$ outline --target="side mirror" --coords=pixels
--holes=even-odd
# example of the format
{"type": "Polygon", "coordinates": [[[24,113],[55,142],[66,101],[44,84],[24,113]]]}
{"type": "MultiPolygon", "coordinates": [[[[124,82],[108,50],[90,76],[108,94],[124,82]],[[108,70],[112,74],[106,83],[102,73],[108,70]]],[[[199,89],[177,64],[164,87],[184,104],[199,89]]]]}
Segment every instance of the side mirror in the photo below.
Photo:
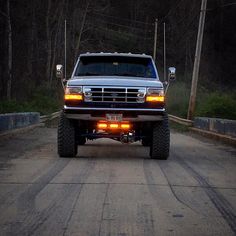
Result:
{"type": "Polygon", "coordinates": [[[60,65],[56,65],[56,77],[62,79],[63,79],[63,66],[59,64],[60,65]]]}
{"type": "Polygon", "coordinates": [[[174,67],[169,67],[168,70],[168,81],[172,81],[176,79],[176,68],[174,67]]]}

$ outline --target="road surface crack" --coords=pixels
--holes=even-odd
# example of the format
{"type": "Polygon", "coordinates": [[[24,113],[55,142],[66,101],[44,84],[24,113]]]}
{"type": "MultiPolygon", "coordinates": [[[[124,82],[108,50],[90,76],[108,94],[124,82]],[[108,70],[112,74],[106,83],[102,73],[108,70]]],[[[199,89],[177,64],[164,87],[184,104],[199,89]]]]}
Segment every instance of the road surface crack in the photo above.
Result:
{"type": "Polygon", "coordinates": [[[216,208],[221,214],[230,227],[232,231],[236,234],[236,217],[234,208],[231,205],[216,189],[211,187],[211,186],[204,177],[203,177],[196,171],[185,161],[179,155],[175,154],[179,164],[187,171],[191,174],[200,185],[204,187],[203,189],[210,199],[216,208]]]}

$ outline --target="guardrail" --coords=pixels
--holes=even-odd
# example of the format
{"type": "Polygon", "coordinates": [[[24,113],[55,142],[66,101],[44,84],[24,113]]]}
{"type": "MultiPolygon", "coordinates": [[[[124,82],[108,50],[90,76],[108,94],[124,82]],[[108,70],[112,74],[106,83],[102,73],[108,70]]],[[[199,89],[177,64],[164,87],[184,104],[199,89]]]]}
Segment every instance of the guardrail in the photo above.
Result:
{"type": "Polygon", "coordinates": [[[170,120],[179,124],[189,127],[189,131],[190,130],[203,136],[205,136],[211,139],[219,140],[225,143],[230,144],[234,146],[236,146],[236,121],[213,118],[201,117],[196,117],[193,121],[185,119],[171,115],[168,115],[170,120]]]}
{"type": "Polygon", "coordinates": [[[59,117],[60,113],[60,111],[59,111],[52,113],[52,114],[40,116],[40,123],[46,122],[46,121],[54,119],[58,117],[59,117]]]}
{"type": "MultiPolygon", "coordinates": [[[[221,121],[223,120],[218,121],[218,119],[211,119],[209,125],[207,125],[203,122],[200,122],[200,123],[204,123],[199,126],[199,121],[197,124],[197,120],[196,118],[194,122],[190,120],[171,115],[168,115],[170,120],[179,124],[187,126],[190,130],[198,133],[204,136],[211,138],[217,139],[230,144],[236,145],[236,135],[235,137],[236,131],[236,125],[234,120],[233,122],[235,123],[229,124],[229,120],[224,121],[224,128],[218,125],[223,122],[221,121]],[[224,133],[221,132],[222,128],[224,131],[224,133]],[[226,131],[230,130],[230,133],[226,132],[226,131]],[[209,128],[205,129],[207,128],[205,127],[211,127],[209,128]],[[219,132],[219,127],[221,127],[219,132]],[[214,122],[211,121],[213,120],[214,122]]],[[[60,111],[58,111],[48,115],[39,116],[38,114],[38,118],[37,122],[30,124],[27,123],[28,126],[24,125],[20,125],[12,126],[14,123],[13,121],[6,123],[4,126],[9,123],[12,127],[5,130],[2,133],[0,129],[0,137],[5,136],[9,134],[20,132],[22,131],[20,130],[27,130],[38,126],[47,121],[49,121],[56,118],[60,116],[60,111]]],[[[198,119],[202,119],[204,118],[198,117],[198,119]]],[[[205,118],[203,121],[207,119],[209,120],[209,118],[205,118]]],[[[20,120],[20,123],[22,123],[22,120],[20,120]]],[[[0,123],[3,125],[3,122],[0,123]]]]}
{"type": "Polygon", "coordinates": [[[170,120],[180,124],[183,125],[190,127],[193,126],[193,121],[191,120],[186,119],[171,115],[168,115],[168,116],[170,120]]]}
{"type": "Polygon", "coordinates": [[[58,117],[60,113],[60,111],[58,111],[51,114],[47,115],[40,116],[38,112],[34,112],[16,113],[0,114],[0,138],[4,137],[8,137],[10,135],[30,130],[36,127],[44,126],[43,122],[49,121],[58,117]]]}
{"type": "Polygon", "coordinates": [[[12,113],[0,114],[0,133],[7,132],[7,131],[21,128],[26,127],[32,125],[38,124],[40,121],[40,114],[37,112],[22,112],[20,113],[12,113]]]}

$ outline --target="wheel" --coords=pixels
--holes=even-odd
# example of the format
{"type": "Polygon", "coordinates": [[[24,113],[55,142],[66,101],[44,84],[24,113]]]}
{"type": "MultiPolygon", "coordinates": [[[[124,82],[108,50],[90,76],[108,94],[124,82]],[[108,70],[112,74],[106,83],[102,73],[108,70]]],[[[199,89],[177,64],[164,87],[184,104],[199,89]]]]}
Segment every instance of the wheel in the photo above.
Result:
{"type": "Polygon", "coordinates": [[[166,160],[169,156],[170,137],[170,133],[168,121],[168,117],[169,116],[165,115],[163,120],[159,122],[154,123],[152,133],[152,139],[150,149],[150,157],[155,159],[159,159],[166,160]]]}
{"type": "Polygon", "coordinates": [[[150,146],[150,139],[146,138],[143,138],[141,142],[144,147],[150,146]]]}
{"type": "Polygon", "coordinates": [[[59,119],[58,130],[58,153],[60,157],[72,157],[76,156],[77,152],[77,148],[75,136],[75,127],[72,121],[66,118],[64,113],[62,112],[59,119]]]}

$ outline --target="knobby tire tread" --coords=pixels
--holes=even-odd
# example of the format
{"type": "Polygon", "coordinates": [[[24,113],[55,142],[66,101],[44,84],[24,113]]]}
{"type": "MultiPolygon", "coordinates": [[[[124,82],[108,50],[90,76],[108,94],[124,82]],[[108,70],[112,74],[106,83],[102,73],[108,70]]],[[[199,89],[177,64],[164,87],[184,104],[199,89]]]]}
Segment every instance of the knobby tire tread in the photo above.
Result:
{"type": "Polygon", "coordinates": [[[151,158],[156,159],[166,160],[169,156],[170,137],[170,133],[168,120],[168,116],[166,114],[161,122],[158,122],[153,125],[152,140],[151,146],[150,149],[150,154],[151,158]]]}
{"type": "Polygon", "coordinates": [[[76,156],[77,152],[77,148],[75,136],[75,127],[72,121],[66,118],[63,112],[62,112],[59,119],[58,130],[58,153],[60,157],[72,157],[76,156]]]}

